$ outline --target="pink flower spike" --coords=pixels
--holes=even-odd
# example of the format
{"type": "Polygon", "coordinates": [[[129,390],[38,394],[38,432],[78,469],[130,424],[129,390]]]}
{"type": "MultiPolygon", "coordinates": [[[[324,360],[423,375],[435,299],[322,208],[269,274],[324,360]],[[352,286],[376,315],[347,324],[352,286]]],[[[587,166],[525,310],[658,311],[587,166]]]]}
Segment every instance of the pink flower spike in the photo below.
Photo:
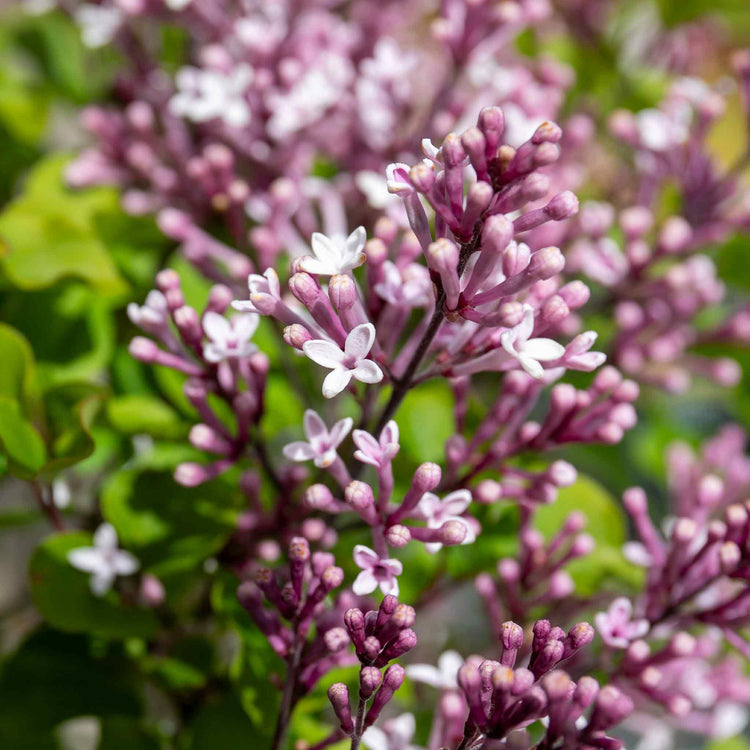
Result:
{"type": "Polygon", "coordinates": [[[354,430],[353,435],[353,440],[358,449],[353,455],[359,461],[380,468],[391,461],[400,450],[398,425],[392,419],[384,427],[378,440],[364,430],[354,430]]]}
{"type": "Polygon", "coordinates": [[[318,468],[327,468],[336,460],[337,456],[336,450],[353,426],[352,418],[346,418],[336,422],[329,431],[322,419],[314,410],[307,409],[304,416],[303,426],[307,441],[298,441],[290,443],[283,448],[283,455],[288,459],[294,461],[307,461],[312,459],[318,468]]]}
{"type": "MultiPolygon", "coordinates": [[[[428,528],[441,528],[445,522],[457,521],[465,525],[467,530],[466,536],[462,544],[472,544],[476,539],[476,533],[473,525],[461,516],[471,503],[472,498],[469,490],[458,490],[449,494],[442,500],[432,493],[426,492],[420,500],[417,506],[417,511],[427,522],[428,528]]],[[[426,550],[431,553],[439,551],[443,545],[439,542],[425,543],[426,550]]]]}
{"type": "Polygon", "coordinates": [[[597,630],[606,644],[614,648],[627,648],[631,641],[641,638],[649,631],[650,625],[647,619],[632,620],[632,604],[630,600],[624,597],[619,597],[613,601],[607,612],[601,612],[595,615],[595,622],[597,630]]]}
{"type": "Polygon", "coordinates": [[[351,330],[346,339],[343,352],[335,343],[319,339],[308,341],[303,344],[303,351],[308,358],[324,367],[333,370],[323,381],[322,393],[325,398],[333,398],[346,388],[352,377],[361,382],[369,384],[380,382],[384,376],[378,365],[366,358],[375,340],[375,328],[370,322],[356,326],[351,330]]]}
{"type": "Polygon", "coordinates": [[[524,305],[524,318],[518,325],[506,331],[501,334],[501,343],[504,350],[518,361],[528,374],[536,379],[541,379],[544,375],[544,370],[540,362],[553,361],[562,357],[565,353],[565,348],[557,342],[548,338],[530,338],[534,325],[534,315],[533,308],[529,305],[524,305]]]}
{"type": "Polygon", "coordinates": [[[357,596],[363,596],[372,593],[378,586],[384,595],[398,596],[399,588],[396,577],[402,573],[403,567],[401,561],[394,559],[382,559],[371,549],[364,545],[356,545],[353,554],[354,561],[362,570],[353,583],[352,590],[357,596]]]}
{"type": "Polygon", "coordinates": [[[212,363],[216,363],[228,358],[248,357],[258,349],[250,341],[256,330],[259,322],[259,316],[252,314],[240,314],[228,319],[216,312],[210,311],[203,316],[203,329],[209,339],[208,343],[204,344],[203,353],[206,360],[212,363]]]}
{"type": "Polygon", "coordinates": [[[315,257],[306,256],[300,259],[299,266],[301,270],[311,274],[329,276],[345,273],[363,264],[366,258],[363,250],[366,240],[365,228],[361,226],[356,229],[346,238],[339,236],[328,237],[320,233],[312,233],[311,246],[315,257]]]}

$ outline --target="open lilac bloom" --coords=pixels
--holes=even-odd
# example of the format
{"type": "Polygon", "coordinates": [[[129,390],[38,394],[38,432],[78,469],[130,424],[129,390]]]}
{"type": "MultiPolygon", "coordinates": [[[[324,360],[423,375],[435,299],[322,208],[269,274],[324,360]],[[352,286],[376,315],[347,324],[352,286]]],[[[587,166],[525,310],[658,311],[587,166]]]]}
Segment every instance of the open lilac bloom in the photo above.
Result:
{"type": "Polygon", "coordinates": [[[338,236],[329,237],[319,232],[312,233],[311,246],[315,257],[305,256],[300,261],[300,268],[310,274],[330,276],[347,272],[361,265],[365,260],[365,256],[362,251],[366,241],[366,233],[364,227],[359,226],[346,238],[338,236]]]}
{"type": "Polygon", "coordinates": [[[256,346],[250,342],[257,328],[259,321],[259,316],[252,314],[240,314],[228,319],[216,312],[210,311],[203,316],[203,328],[210,341],[205,344],[203,348],[204,357],[210,362],[216,363],[225,359],[245,357],[256,351],[256,346]]]}
{"type": "Polygon", "coordinates": [[[111,588],[116,577],[129,575],[137,571],[139,567],[139,562],[131,553],[118,549],[118,541],[115,529],[107,522],[98,527],[93,538],[94,546],[73,549],[68,554],[68,560],[72,566],[80,570],[91,574],[90,583],[91,591],[97,596],[102,596],[111,588]]]}
{"type": "Polygon", "coordinates": [[[313,460],[315,465],[320,468],[325,468],[331,465],[337,458],[336,450],[352,428],[353,422],[352,418],[345,418],[335,423],[329,431],[322,419],[314,410],[309,409],[305,412],[303,424],[307,441],[298,441],[286,445],[283,450],[284,457],[294,461],[302,461],[313,460]]]}
{"type": "Polygon", "coordinates": [[[598,613],[595,617],[596,629],[606,644],[615,648],[626,648],[632,641],[642,637],[649,631],[650,626],[648,621],[644,619],[632,620],[632,604],[630,600],[624,597],[620,597],[614,600],[607,611],[598,613]]]}
{"type": "Polygon", "coordinates": [[[250,274],[248,278],[249,300],[239,300],[233,301],[232,306],[235,310],[242,312],[249,313],[263,314],[262,310],[255,306],[261,302],[261,297],[270,297],[272,300],[281,301],[279,276],[273,268],[268,268],[262,275],[256,274],[250,274]]]}
{"type": "Polygon", "coordinates": [[[382,728],[371,726],[364,733],[362,737],[362,743],[367,750],[418,750],[412,743],[416,727],[415,717],[410,713],[406,713],[384,722],[382,728]]]}
{"type": "Polygon", "coordinates": [[[526,372],[535,379],[543,378],[544,370],[540,362],[544,362],[557,360],[565,354],[565,348],[557,342],[548,338],[538,338],[530,339],[534,326],[534,311],[528,304],[524,309],[523,319],[518,325],[501,334],[501,343],[504,350],[518,361],[526,372]]]}
{"type": "Polygon", "coordinates": [[[355,594],[361,596],[371,593],[379,587],[382,593],[388,595],[398,596],[399,588],[396,578],[402,573],[403,567],[401,561],[394,559],[382,559],[370,548],[364,545],[356,545],[353,552],[354,561],[362,570],[354,581],[352,588],[355,594]]]}
{"type": "MultiPolygon", "coordinates": [[[[428,528],[440,528],[445,523],[451,521],[458,521],[466,526],[466,536],[461,544],[470,544],[476,540],[476,535],[472,524],[461,516],[471,504],[471,493],[467,490],[458,490],[451,493],[441,500],[437,495],[427,492],[421,498],[417,506],[419,513],[427,522],[428,528]]],[[[430,542],[425,544],[427,551],[433,553],[439,551],[443,545],[439,542],[430,542]]]]}
{"type": "Polygon", "coordinates": [[[353,435],[353,440],[358,449],[353,455],[360,462],[379,467],[391,461],[399,451],[399,429],[395,421],[391,420],[384,427],[378,440],[364,430],[354,430],[353,435]]]}
{"type": "Polygon", "coordinates": [[[369,384],[380,382],[384,376],[378,365],[366,358],[375,340],[375,329],[371,322],[354,327],[347,336],[343,350],[333,343],[325,340],[313,340],[305,342],[302,349],[307,357],[318,364],[332,370],[324,379],[322,391],[325,398],[331,398],[342,392],[348,385],[352,377],[361,382],[369,384]]]}

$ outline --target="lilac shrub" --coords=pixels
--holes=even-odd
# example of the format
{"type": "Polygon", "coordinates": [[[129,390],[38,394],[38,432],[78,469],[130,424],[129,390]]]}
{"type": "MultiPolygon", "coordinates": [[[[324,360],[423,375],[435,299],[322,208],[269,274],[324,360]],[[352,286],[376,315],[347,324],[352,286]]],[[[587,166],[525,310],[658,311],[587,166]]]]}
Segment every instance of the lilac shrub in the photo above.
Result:
{"type": "MultiPolygon", "coordinates": [[[[239,486],[244,507],[216,561],[231,580],[240,604],[283,666],[278,693],[270,747],[322,748],[333,745],[401,750],[418,741],[434,748],[624,748],[623,727],[647,735],[679,726],[710,736],[744,728],[750,685],[732,651],[747,660],[750,471],[740,428],[725,428],[696,455],[683,445],[669,453],[670,515],[658,532],[645,491],[629,488],[621,501],[639,538],[611,551],[618,571],[582,593],[577,569],[598,566],[595,518],[574,507],[549,531],[546,512],[581,489],[573,448],[613,450],[637,427],[636,407],[642,388],[686,391],[694,374],[731,387],[742,375],[735,359],[697,354],[700,345],[748,343],[748,303],[725,304],[726,289],[708,252],[750,226],[743,160],[722,166],[707,144],[708,131],[724,110],[723,94],[695,78],[678,77],[653,107],[607,113],[576,105],[574,71],[550,56],[520,54],[527,36],[602,39],[610,4],[537,0],[458,2],[215,2],[211,0],[108,0],[97,4],[58,0],[90,48],[115,47],[123,57],[109,103],[85,108],[81,120],[92,141],[67,167],[66,178],[75,189],[116,185],[127,214],[154,217],[159,229],[210,288],[202,304],[189,303],[189,276],[163,266],[144,300],[128,305],[131,358],[175,377],[196,418],[187,440],[203,459],[180,460],[172,475],[177,486],[197,489],[216,479],[239,486]],[[449,599],[466,579],[474,583],[473,608],[486,611],[492,643],[482,653],[423,654],[421,641],[433,627],[429,597],[449,599]],[[443,386],[451,398],[433,405],[451,432],[440,459],[406,450],[405,429],[421,431],[407,409],[410,397],[443,386]],[[272,435],[267,420],[284,415],[269,383],[281,374],[305,415],[272,435]],[[187,42],[178,64],[164,65],[155,27],[178,29],[187,42]],[[414,682],[437,688],[426,717],[407,714],[414,682]],[[314,711],[325,728],[306,735],[295,715],[314,711]],[[328,706],[309,709],[317,692],[327,694],[328,706]],[[679,198],[665,212],[662,199],[669,189],[679,198]]],[[[106,523],[90,547],[70,552],[71,566],[90,574],[94,596],[140,567],[106,523]]],[[[139,602],[158,608],[166,595],[157,576],[142,576],[139,602]]],[[[739,53],[734,66],[745,97],[750,83],[747,54],[739,53]]],[[[679,69],[679,40],[672,31],[664,71],[679,69]]]]}

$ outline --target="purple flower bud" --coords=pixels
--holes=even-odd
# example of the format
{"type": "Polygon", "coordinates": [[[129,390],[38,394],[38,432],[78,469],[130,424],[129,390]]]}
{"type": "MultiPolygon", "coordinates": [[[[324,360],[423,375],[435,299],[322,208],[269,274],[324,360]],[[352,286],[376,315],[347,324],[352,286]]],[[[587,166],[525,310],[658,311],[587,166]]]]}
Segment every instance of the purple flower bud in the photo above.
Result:
{"type": "Polygon", "coordinates": [[[488,505],[498,502],[501,497],[501,486],[499,482],[489,479],[483,479],[476,487],[473,494],[474,500],[479,503],[488,505]]]}
{"type": "Polygon", "coordinates": [[[356,298],[356,287],[353,278],[346,274],[336,274],[330,278],[328,289],[328,295],[336,310],[340,311],[349,309],[355,304],[356,298]]]}
{"type": "Polygon", "coordinates": [[[396,690],[400,688],[405,678],[405,672],[404,668],[394,663],[387,668],[383,677],[382,683],[365,718],[365,727],[369,727],[376,721],[385,705],[389,702],[396,690]]]}
{"type": "Polygon", "coordinates": [[[392,547],[397,548],[402,548],[406,546],[412,538],[409,530],[407,527],[400,524],[395,524],[387,529],[385,533],[386,542],[392,547]]]}
{"type": "Polygon", "coordinates": [[[140,598],[148,607],[157,607],[164,603],[166,596],[165,588],[159,579],[152,574],[145,574],[141,580],[140,589],[140,598]]]}
{"type": "Polygon", "coordinates": [[[536,679],[533,673],[528,668],[518,668],[514,670],[514,677],[512,691],[512,695],[522,695],[532,686],[536,679]]]}
{"type": "Polygon", "coordinates": [[[150,339],[138,336],[132,339],[129,345],[128,349],[131,356],[136,359],[147,364],[154,363],[158,356],[159,352],[158,346],[150,339]]]}
{"type": "Polygon", "coordinates": [[[341,651],[349,644],[350,640],[348,635],[345,629],[340,627],[334,627],[324,633],[324,640],[326,647],[330,652],[335,653],[341,651]]]}
{"type": "Polygon", "coordinates": [[[575,690],[576,686],[565,671],[561,670],[553,670],[542,678],[541,683],[549,702],[557,702],[568,701],[572,696],[575,690]]]}
{"type": "Polygon", "coordinates": [[[560,273],[565,268],[565,259],[558,247],[550,247],[543,248],[532,254],[528,269],[531,276],[538,279],[548,279],[560,273]]]}
{"type": "Polygon", "coordinates": [[[360,674],[360,693],[365,700],[370,698],[382,683],[382,675],[380,669],[372,666],[366,666],[361,669],[360,674]]]}
{"type": "Polygon", "coordinates": [[[421,193],[428,193],[431,189],[435,181],[435,171],[431,164],[427,164],[423,162],[419,162],[409,170],[409,180],[417,191],[421,193]]]}
{"type": "Polygon", "coordinates": [[[305,343],[313,339],[313,337],[307,329],[302,324],[291,324],[293,325],[286,326],[283,331],[283,338],[286,344],[302,352],[302,350],[305,343]]]}
{"type": "Polygon", "coordinates": [[[632,712],[634,707],[633,701],[616,687],[609,685],[601,689],[598,695],[594,711],[587,728],[589,732],[607,729],[618,724],[632,712]]]}
{"type": "Polygon", "coordinates": [[[594,629],[589,623],[581,622],[572,627],[568,632],[564,643],[565,647],[563,658],[567,658],[581,648],[589,644],[593,639],[595,634],[594,629]]]}
{"type": "Polygon", "coordinates": [[[342,683],[334,683],[328,690],[328,698],[336,715],[342,730],[346,734],[351,734],[354,730],[354,724],[351,712],[350,702],[348,689],[346,685],[342,683]]]}
{"type": "Polygon", "coordinates": [[[539,144],[547,142],[556,143],[560,141],[562,137],[562,129],[556,123],[549,121],[545,121],[537,128],[530,141],[535,144],[539,144]]]}
{"type": "Polygon", "coordinates": [[[360,655],[370,662],[375,661],[379,655],[382,649],[382,645],[379,639],[374,636],[369,636],[364,640],[360,655]]]}
{"type": "Polygon", "coordinates": [[[545,214],[554,221],[561,221],[571,217],[577,213],[579,205],[578,198],[570,191],[564,191],[551,199],[544,209],[545,214]]]}
{"type": "Polygon", "coordinates": [[[486,143],[486,154],[489,159],[494,158],[501,140],[505,127],[505,119],[504,114],[501,108],[496,106],[484,107],[479,113],[477,126],[484,136],[486,143]]]}
{"type": "Polygon", "coordinates": [[[449,133],[444,139],[442,145],[441,150],[446,167],[455,167],[460,166],[466,157],[466,153],[459,137],[454,133],[449,133]]]}
{"type": "Polygon", "coordinates": [[[447,546],[453,546],[462,544],[466,538],[468,533],[468,528],[466,523],[458,520],[452,520],[444,522],[440,528],[440,539],[442,543],[447,546]]]}
{"type": "Polygon", "coordinates": [[[345,499],[353,508],[359,512],[365,512],[374,505],[374,497],[372,489],[369,485],[362,481],[354,480],[345,488],[345,499]]]}

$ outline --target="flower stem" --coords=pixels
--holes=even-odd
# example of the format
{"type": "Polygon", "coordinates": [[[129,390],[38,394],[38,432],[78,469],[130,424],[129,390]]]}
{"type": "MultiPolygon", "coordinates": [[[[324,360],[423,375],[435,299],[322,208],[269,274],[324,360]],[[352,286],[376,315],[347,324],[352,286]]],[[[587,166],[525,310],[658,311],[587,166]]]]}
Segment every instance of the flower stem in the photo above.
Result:
{"type": "Polygon", "coordinates": [[[288,658],[286,678],[273,739],[270,750],[282,750],[284,743],[294,702],[294,695],[297,684],[297,679],[304,642],[304,638],[296,628],[295,642],[291,653],[288,658]]]}
{"type": "Polygon", "coordinates": [[[364,722],[365,716],[366,700],[360,691],[354,731],[352,735],[350,750],[358,750],[364,730],[364,722]]]}

